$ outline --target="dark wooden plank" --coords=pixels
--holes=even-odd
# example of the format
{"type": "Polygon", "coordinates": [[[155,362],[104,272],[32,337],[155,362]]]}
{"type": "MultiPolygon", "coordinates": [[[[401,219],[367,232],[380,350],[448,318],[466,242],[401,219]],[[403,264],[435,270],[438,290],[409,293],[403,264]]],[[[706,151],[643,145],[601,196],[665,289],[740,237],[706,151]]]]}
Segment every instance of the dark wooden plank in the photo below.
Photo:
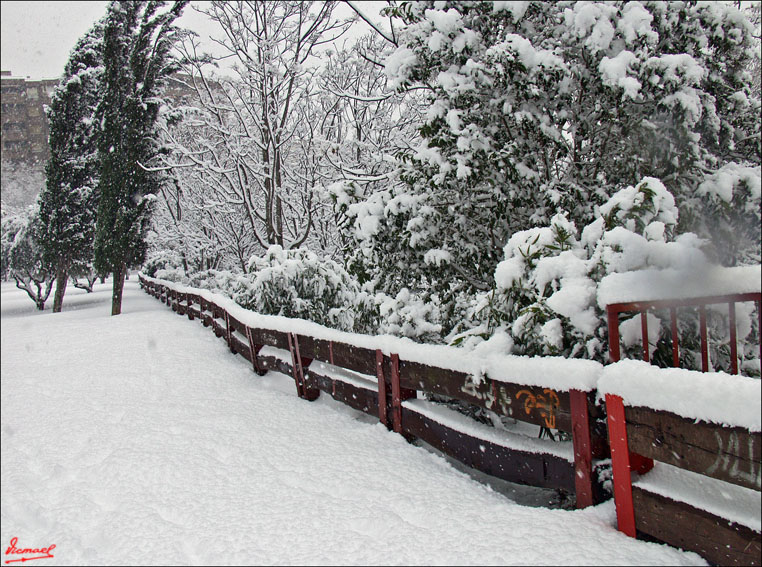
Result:
{"type": "Polygon", "coordinates": [[[335,399],[355,409],[374,416],[378,415],[378,391],[361,388],[350,383],[324,376],[313,370],[309,370],[305,379],[306,384],[310,387],[317,388],[330,395],[335,399]]]}
{"type": "Polygon", "coordinates": [[[538,425],[571,433],[572,427],[569,393],[545,388],[493,381],[487,378],[477,381],[467,373],[429,366],[415,362],[400,360],[400,383],[402,387],[429,392],[459,399],[513,418],[538,425]]]}
{"type": "Polygon", "coordinates": [[[687,419],[670,412],[659,411],[642,407],[626,407],[627,434],[631,451],[651,458],[708,476],[756,490],[762,490],[762,434],[750,432],[743,428],[728,428],[715,424],[687,419]]]}
{"type": "Polygon", "coordinates": [[[302,357],[330,363],[330,341],[303,335],[298,335],[297,338],[298,338],[300,351],[302,357]]]}
{"type": "Polygon", "coordinates": [[[525,452],[507,448],[484,440],[475,438],[441,424],[403,406],[402,411],[402,426],[405,433],[421,439],[430,445],[470,467],[507,481],[547,488],[559,488],[573,493],[575,489],[573,464],[566,460],[553,455],[525,452]]]}
{"type": "Polygon", "coordinates": [[[231,329],[235,331],[240,333],[242,336],[246,336],[246,325],[231,315],[228,315],[228,318],[231,329]]]}
{"type": "Polygon", "coordinates": [[[376,355],[375,350],[359,347],[338,342],[333,342],[333,359],[335,365],[363,374],[374,376],[376,373],[376,355]]]}
{"type": "Polygon", "coordinates": [[[231,351],[235,354],[240,354],[247,360],[251,363],[251,357],[249,345],[236,335],[231,335],[231,351]]]}
{"type": "Polygon", "coordinates": [[[267,371],[272,370],[283,373],[291,378],[293,375],[293,369],[290,363],[288,363],[279,358],[268,355],[259,355],[258,359],[263,370],[267,371]]]}
{"type": "Polygon", "coordinates": [[[253,342],[258,345],[265,345],[285,350],[289,350],[288,334],[280,331],[258,328],[252,328],[251,330],[253,342]]]}
{"type": "Polygon", "coordinates": [[[685,503],[651,493],[635,486],[633,492],[637,530],[667,544],[697,553],[712,563],[718,565],[762,565],[762,540],[760,534],[747,527],[733,523],[685,503]]]}

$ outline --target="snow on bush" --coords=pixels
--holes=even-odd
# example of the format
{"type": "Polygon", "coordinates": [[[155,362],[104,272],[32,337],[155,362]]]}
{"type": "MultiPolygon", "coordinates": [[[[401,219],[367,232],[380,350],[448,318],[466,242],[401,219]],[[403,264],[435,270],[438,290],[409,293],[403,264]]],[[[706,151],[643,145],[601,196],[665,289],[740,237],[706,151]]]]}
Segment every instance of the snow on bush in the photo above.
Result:
{"type": "MultiPolygon", "coordinates": [[[[549,225],[517,232],[509,240],[504,250],[505,257],[495,271],[496,290],[489,292],[485,308],[491,309],[495,325],[510,332],[516,353],[532,355],[559,355],[603,360],[607,346],[606,323],[603,308],[597,304],[597,286],[608,273],[624,272],[654,267],[666,268],[705,264],[706,260],[700,248],[701,240],[688,233],[674,239],[674,230],[679,214],[673,197],[659,180],[646,177],[639,184],[621,189],[598,209],[598,218],[580,232],[564,211],[556,214],[549,225]]],[[[659,321],[652,314],[650,330],[654,348],[659,335],[659,321]]],[[[636,345],[636,339],[630,336],[628,322],[623,324],[626,345],[636,345]]]]}
{"type": "Polygon", "coordinates": [[[275,244],[261,257],[253,256],[249,262],[249,275],[245,278],[239,278],[238,285],[233,291],[233,299],[239,304],[260,313],[305,319],[341,330],[352,331],[366,330],[372,319],[373,305],[371,297],[360,289],[359,285],[338,263],[326,258],[320,258],[313,252],[302,249],[285,250],[275,244]]]}

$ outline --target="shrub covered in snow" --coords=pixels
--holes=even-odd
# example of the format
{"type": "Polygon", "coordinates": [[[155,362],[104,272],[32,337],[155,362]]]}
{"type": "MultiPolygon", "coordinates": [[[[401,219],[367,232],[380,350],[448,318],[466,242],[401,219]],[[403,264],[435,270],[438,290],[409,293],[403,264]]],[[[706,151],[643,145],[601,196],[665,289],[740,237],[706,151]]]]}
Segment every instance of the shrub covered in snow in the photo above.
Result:
{"type": "Polygon", "coordinates": [[[261,257],[253,256],[249,262],[249,275],[236,278],[231,296],[240,305],[261,313],[306,319],[338,329],[350,331],[367,331],[373,326],[374,308],[371,296],[362,291],[358,283],[338,264],[332,260],[318,257],[314,252],[302,249],[285,250],[275,244],[261,257]]]}
{"type": "Polygon", "coordinates": [[[404,288],[393,298],[381,292],[375,295],[375,301],[378,306],[380,317],[378,333],[407,337],[422,342],[436,343],[441,341],[441,315],[436,294],[425,298],[404,288]]]}

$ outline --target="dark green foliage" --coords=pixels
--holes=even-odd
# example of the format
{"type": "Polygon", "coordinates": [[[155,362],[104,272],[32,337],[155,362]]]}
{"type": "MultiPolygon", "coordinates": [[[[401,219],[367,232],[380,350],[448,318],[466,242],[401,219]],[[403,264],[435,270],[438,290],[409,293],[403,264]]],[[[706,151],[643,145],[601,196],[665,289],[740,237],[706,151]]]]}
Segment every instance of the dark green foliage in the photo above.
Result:
{"type": "Polygon", "coordinates": [[[41,193],[39,203],[39,219],[35,236],[46,262],[54,266],[59,279],[53,311],[60,311],[68,273],[80,271],[92,260],[96,202],[97,167],[96,154],[97,124],[93,119],[99,96],[102,68],[103,21],[99,21],[76,44],[70,56],[61,82],[54,92],[48,111],[50,158],[46,166],[46,186],[41,193]]]}
{"type": "Polygon", "coordinates": [[[151,204],[163,180],[157,172],[146,169],[160,150],[153,134],[162,101],[157,97],[167,76],[177,68],[170,52],[179,31],[172,24],[188,2],[175,2],[170,10],[159,12],[165,2],[114,2],[109,5],[104,36],[104,62],[103,97],[97,111],[101,129],[97,147],[100,170],[98,215],[95,239],[95,267],[98,272],[111,272],[115,274],[112,313],[117,314],[121,309],[121,290],[126,266],[143,262],[146,250],[145,235],[150,218],[151,204]]]}

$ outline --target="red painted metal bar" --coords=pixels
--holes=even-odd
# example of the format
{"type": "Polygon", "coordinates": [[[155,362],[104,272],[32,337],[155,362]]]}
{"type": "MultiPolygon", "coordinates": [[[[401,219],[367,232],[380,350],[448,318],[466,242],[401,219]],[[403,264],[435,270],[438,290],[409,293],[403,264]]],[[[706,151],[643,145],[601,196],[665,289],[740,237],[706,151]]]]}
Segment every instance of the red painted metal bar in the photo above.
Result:
{"type": "Polygon", "coordinates": [[[737,341],[736,318],[735,303],[730,301],[728,305],[729,309],[729,320],[730,342],[731,372],[733,374],[738,374],[738,358],[737,341]]]}
{"type": "Polygon", "coordinates": [[[761,301],[762,294],[758,292],[749,293],[733,294],[676,300],[661,300],[629,302],[611,304],[607,306],[607,310],[615,310],[617,313],[629,311],[642,311],[648,309],[664,309],[674,307],[698,306],[705,305],[727,303],[732,301],[737,302],[753,301],[757,302],[761,301]]]}
{"type": "Polygon", "coordinates": [[[386,386],[383,366],[384,358],[381,349],[376,349],[376,362],[378,386],[378,405],[379,419],[381,423],[388,427],[388,420],[386,402],[386,386]]]}
{"type": "Polygon", "coordinates": [[[706,309],[704,305],[699,306],[699,321],[700,329],[701,347],[702,369],[703,373],[709,371],[708,350],[708,337],[706,313],[706,309]]]}
{"type": "MultiPolygon", "coordinates": [[[[759,358],[761,362],[762,360],[762,301],[758,300],[755,302],[758,316],[758,329],[759,351],[759,358]]],[[[762,361],[761,363],[760,367],[761,373],[762,371],[762,361]]]]}
{"type": "Polygon", "coordinates": [[[631,537],[636,537],[636,533],[629,460],[630,456],[628,445],[623,401],[620,396],[606,394],[606,401],[608,428],[611,451],[614,492],[618,530],[631,537]]]}
{"type": "Polygon", "coordinates": [[[569,391],[572,423],[572,434],[574,453],[574,459],[576,502],[576,508],[584,508],[594,504],[592,474],[592,444],[590,430],[589,416],[587,404],[587,394],[582,391],[573,389],[569,391]]]}
{"type": "Polygon", "coordinates": [[[677,309],[671,306],[670,311],[672,341],[673,365],[676,369],[679,365],[679,342],[677,322],[677,309]]]}
{"type": "Polygon", "coordinates": [[[649,343],[648,333],[647,316],[647,310],[640,313],[641,319],[641,326],[642,338],[644,361],[650,362],[649,343]]]}
{"type": "Polygon", "coordinates": [[[391,353],[391,379],[392,401],[392,413],[393,431],[400,434],[402,430],[401,405],[401,395],[399,369],[399,355],[395,353],[391,353]]]}
{"type": "Polygon", "coordinates": [[[619,329],[619,321],[618,316],[619,312],[614,305],[609,305],[607,308],[608,328],[609,350],[609,354],[610,362],[616,362],[620,360],[619,329]]]}

